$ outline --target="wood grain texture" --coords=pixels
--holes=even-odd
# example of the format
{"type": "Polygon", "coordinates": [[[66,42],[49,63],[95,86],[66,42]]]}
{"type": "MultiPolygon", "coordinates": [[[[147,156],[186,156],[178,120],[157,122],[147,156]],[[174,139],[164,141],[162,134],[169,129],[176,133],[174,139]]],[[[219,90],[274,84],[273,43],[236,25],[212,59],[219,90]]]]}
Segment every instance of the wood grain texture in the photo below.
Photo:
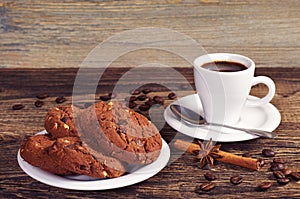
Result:
{"type": "MultiPolygon", "coordinates": [[[[71,190],[66,190],[49,186],[32,179],[21,170],[16,161],[16,154],[25,135],[32,135],[42,130],[45,115],[48,109],[57,105],[54,101],[57,96],[65,96],[69,100],[65,103],[71,103],[73,85],[77,70],[76,68],[67,68],[63,69],[0,69],[0,157],[1,161],[0,168],[0,198],[118,198],[237,198],[299,198],[300,183],[292,182],[285,186],[278,186],[272,174],[268,169],[272,158],[264,158],[268,164],[259,172],[252,171],[220,162],[214,167],[213,173],[217,175],[216,188],[209,192],[204,192],[199,194],[195,192],[196,186],[206,181],[203,175],[206,170],[199,169],[193,156],[189,154],[184,154],[153,177],[143,182],[131,186],[113,190],[103,191],[92,191],[86,192],[71,190]],[[255,192],[255,188],[261,181],[270,181],[275,182],[269,191],[263,192],[255,192]],[[44,100],[45,105],[38,109],[33,104],[37,95],[46,92],[51,96],[44,100]],[[228,181],[235,173],[243,176],[243,183],[235,186],[228,181]],[[25,105],[24,109],[14,111],[10,108],[17,103],[25,105]]],[[[275,139],[258,139],[235,143],[222,143],[222,150],[239,155],[248,152],[257,158],[261,157],[261,151],[265,148],[271,148],[277,152],[277,157],[281,157],[287,161],[286,165],[293,170],[300,172],[300,109],[299,105],[300,99],[300,68],[258,68],[256,75],[268,75],[275,81],[277,88],[276,94],[272,102],[279,110],[282,116],[282,121],[280,125],[275,131],[279,136],[275,139]]],[[[129,68],[109,68],[104,73],[97,90],[95,98],[112,91],[118,79],[127,72],[129,68]]],[[[179,88],[177,92],[182,96],[195,91],[183,89],[184,82],[176,76],[168,75],[163,81],[165,85],[174,85],[179,88]]],[[[160,132],[169,143],[175,135],[179,135],[161,119],[155,123],[159,126],[165,125],[160,132]]],[[[150,87],[155,91],[148,95],[166,96],[170,91],[165,87],[154,84],[150,87]]],[[[176,68],[181,73],[193,86],[193,72],[191,68],[176,68]]],[[[252,91],[253,95],[262,96],[266,91],[263,86],[255,86],[252,91]]],[[[94,71],[85,74],[87,78],[94,77],[94,71]]],[[[131,80],[126,83],[136,85],[139,83],[131,80]]],[[[176,157],[179,153],[173,150],[172,158],[176,157]]],[[[162,72],[166,69],[159,69],[156,73],[162,72]]],[[[172,101],[165,100],[165,106],[172,101]]],[[[153,77],[155,84],[157,79],[153,77]]],[[[144,73],[139,74],[144,77],[144,73]]],[[[90,86],[89,81],[86,86],[90,86]]]]}
{"type": "MultiPolygon", "coordinates": [[[[104,1],[98,0],[67,0],[63,1],[49,0],[40,1],[36,0],[2,0],[0,7],[1,18],[0,23],[0,67],[32,67],[37,68],[46,67],[50,68],[77,67],[93,48],[110,37],[123,31],[144,27],[154,27],[167,28],[181,32],[196,40],[208,53],[221,52],[229,52],[243,54],[254,59],[259,67],[300,67],[299,57],[300,51],[299,43],[300,39],[300,4],[298,0],[279,1],[275,0],[266,1],[238,0],[161,0],[146,1],[136,0],[125,1],[109,0],[104,1]]],[[[149,57],[152,61],[162,60],[172,67],[183,67],[188,65],[179,61],[172,56],[161,57],[159,53],[152,57],[145,50],[130,56],[126,56],[121,60],[117,60],[119,66],[127,66],[138,57],[149,57]]]]}

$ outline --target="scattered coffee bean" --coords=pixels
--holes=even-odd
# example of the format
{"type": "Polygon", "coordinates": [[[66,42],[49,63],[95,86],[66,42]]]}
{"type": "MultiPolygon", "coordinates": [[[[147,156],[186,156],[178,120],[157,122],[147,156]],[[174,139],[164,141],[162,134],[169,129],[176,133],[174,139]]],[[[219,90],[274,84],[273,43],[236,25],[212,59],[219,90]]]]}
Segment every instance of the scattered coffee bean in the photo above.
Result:
{"type": "Polygon", "coordinates": [[[277,178],[277,183],[281,185],[285,185],[289,183],[290,181],[290,179],[288,178],[279,178],[278,180],[277,178]]]}
{"type": "Polygon", "coordinates": [[[103,95],[102,97],[101,95],[99,99],[103,101],[107,101],[111,99],[111,97],[107,95],[103,95]]]}
{"type": "Polygon", "coordinates": [[[243,152],[242,157],[251,157],[252,155],[248,152],[244,153],[243,152]]]}
{"type": "Polygon", "coordinates": [[[150,108],[150,106],[146,104],[143,104],[139,106],[139,110],[144,111],[148,111],[150,108]]]}
{"type": "Polygon", "coordinates": [[[156,103],[161,104],[163,104],[164,100],[162,97],[158,96],[154,96],[153,99],[156,103]]]}
{"type": "Polygon", "coordinates": [[[12,106],[12,109],[15,110],[20,110],[24,108],[25,106],[21,104],[16,104],[12,106]]]}
{"type": "Polygon", "coordinates": [[[129,104],[129,108],[133,109],[134,108],[138,105],[134,102],[132,101],[130,101],[129,104]]]}
{"type": "Polygon", "coordinates": [[[276,171],[283,170],[285,168],[284,165],[285,164],[277,163],[272,163],[270,169],[272,171],[276,171]]]}
{"type": "Polygon", "coordinates": [[[151,92],[151,90],[147,88],[145,89],[144,89],[141,91],[145,94],[147,94],[151,92]]]}
{"type": "Polygon", "coordinates": [[[276,153],[272,150],[270,149],[263,149],[262,151],[262,155],[266,157],[274,157],[276,153]]]}
{"type": "Polygon", "coordinates": [[[130,93],[130,94],[135,95],[139,95],[141,92],[140,91],[136,89],[137,90],[132,90],[130,93]]]}
{"type": "Polygon", "coordinates": [[[132,96],[129,98],[129,102],[130,100],[132,102],[137,100],[137,97],[136,96],[132,96]]]}
{"type": "Polygon", "coordinates": [[[44,99],[49,97],[49,95],[45,93],[44,94],[40,94],[35,97],[39,99],[44,99]]]}
{"type": "Polygon", "coordinates": [[[263,182],[257,187],[259,191],[265,191],[269,189],[272,185],[272,183],[270,182],[263,182]]]}
{"type": "Polygon", "coordinates": [[[117,94],[116,96],[116,93],[109,93],[108,96],[109,97],[112,99],[116,98],[117,94]]]}
{"type": "Polygon", "coordinates": [[[289,176],[291,176],[293,180],[298,181],[300,180],[300,174],[297,172],[293,172],[289,174],[291,175],[289,176]]]}
{"type": "Polygon", "coordinates": [[[282,170],[281,169],[282,173],[286,176],[289,176],[292,172],[293,171],[287,168],[286,168],[282,170]]]}
{"type": "Polygon", "coordinates": [[[230,182],[235,185],[242,183],[243,178],[241,177],[243,176],[234,176],[230,178],[230,182]]]}
{"type": "Polygon", "coordinates": [[[283,159],[279,158],[274,158],[273,161],[274,163],[278,163],[285,164],[285,161],[283,159]]]}
{"type": "Polygon", "coordinates": [[[44,102],[40,100],[36,100],[34,104],[35,104],[36,107],[42,107],[44,104],[44,102]]]}
{"type": "Polygon", "coordinates": [[[199,189],[203,191],[209,191],[215,188],[215,184],[212,182],[206,182],[208,183],[204,183],[199,186],[199,189]]]}
{"type": "Polygon", "coordinates": [[[66,101],[67,99],[61,96],[62,97],[57,97],[55,101],[56,101],[57,104],[60,104],[66,101]]]}
{"type": "Polygon", "coordinates": [[[149,100],[144,103],[148,105],[150,106],[152,106],[157,103],[152,99],[150,98],[149,100]]]}
{"type": "Polygon", "coordinates": [[[173,92],[172,92],[168,94],[168,99],[173,100],[177,98],[176,94],[173,92]]]}
{"type": "Polygon", "coordinates": [[[138,100],[143,101],[147,99],[147,96],[145,95],[141,95],[137,97],[138,100]]]}
{"type": "Polygon", "coordinates": [[[285,178],[285,176],[283,172],[281,171],[274,171],[273,174],[277,179],[284,178],[285,178]]]}
{"type": "Polygon", "coordinates": [[[212,181],[216,179],[216,177],[212,172],[208,172],[204,174],[205,179],[209,181],[212,181]]]}

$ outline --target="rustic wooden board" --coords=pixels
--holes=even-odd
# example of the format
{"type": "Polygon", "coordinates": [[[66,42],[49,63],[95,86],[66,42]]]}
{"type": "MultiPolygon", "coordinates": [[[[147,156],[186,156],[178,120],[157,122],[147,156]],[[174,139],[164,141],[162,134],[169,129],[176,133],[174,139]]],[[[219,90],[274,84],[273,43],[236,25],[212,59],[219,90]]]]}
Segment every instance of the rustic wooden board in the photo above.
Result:
{"type": "MultiPolygon", "coordinates": [[[[1,0],[0,5],[0,67],[28,67],[33,68],[48,67],[77,67],[95,46],[112,36],[123,31],[144,27],[154,27],[167,28],[184,33],[194,39],[210,53],[217,52],[229,52],[243,54],[252,58],[256,61],[259,67],[300,67],[299,57],[300,51],[299,43],[300,39],[300,4],[298,0],[280,1],[276,0],[260,1],[238,0],[160,0],[148,1],[134,0],[128,1],[106,0],[107,1],[93,0],[84,1],[76,0],[71,0],[60,2],[52,0],[1,0]]],[[[134,66],[137,57],[147,57],[152,60],[158,60],[166,62],[169,66],[181,67],[189,65],[170,55],[161,56],[160,52],[148,54],[147,49],[127,55],[117,60],[115,64],[119,66],[134,66]]]]}
{"type": "MultiPolygon", "coordinates": [[[[292,182],[285,186],[278,186],[268,168],[272,158],[265,158],[267,164],[261,171],[257,172],[222,163],[216,165],[213,172],[217,175],[216,188],[209,192],[195,193],[196,186],[206,181],[203,176],[204,170],[199,169],[193,156],[189,154],[185,154],[162,170],[159,174],[145,181],[135,185],[114,190],[104,191],[92,191],[86,192],[60,189],[43,184],[27,176],[20,168],[17,163],[16,154],[25,135],[32,135],[42,130],[44,118],[48,109],[57,105],[54,101],[57,96],[65,96],[69,100],[65,103],[70,103],[72,94],[74,80],[78,69],[74,68],[64,69],[0,69],[0,76],[0,153],[0,194],[1,198],[80,198],[85,197],[100,198],[143,198],[147,197],[158,198],[204,198],[209,197],[236,198],[272,198],[283,197],[296,198],[300,197],[299,191],[300,183],[292,182]],[[272,188],[265,192],[256,192],[255,187],[264,180],[275,182],[272,188]],[[39,109],[34,106],[35,96],[46,92],[51,96],[44,100],[45,105],[39,109]],[[241,174],[244,178],[244,182],[236,186],[229,183],[229,178],[235,174],[241,174]],[[25,104],[25,109],[14,111],[10,108],[17,103],[25,104]]],[[[300,109],[299,105],[300,99],[300,69],[292,68],[258,68],[256,74],[261,75],[267,75],[275,80],[277,88],[276,96],[271,102],[280,110],[282,117],[281,125],[274,131],[280,136],[274,140],[268,139],[259,139],[235,143],[227,143],[222,145],[223,150],[239,155],[248,151],[256,157],[261,157],[261,150],[265,148],[271,148],[277,152],[277,156],[287,160],[287,166],[299,172],[300,164],[300,109]]],[[[111,69],[106,70],[96,94],[96,100],[100,95],[110,92],[117,81],[129,68],[111,69]]],[[[163,83],[178,86],[181,90],[182,94],[193,93],[193,90],[185,90],[181,87],[184,83],[175,76],[167,76],[163,83]]],[[[162,136],[169,142],[177,133],[162,120],[159,125],[165,125],[161,132],[162,136]]],[[[193,86],[193,73],[191,68],[176,68],[193,86]]],[[[170,91],[158,85],[151,85],[154,91],[151,95],[156,95],[166,96],[170,91]]],[[[266,91],[263,86],[256,86],[251,93],[261,97],[266,91]]],[[[92,70],[86,77],[95,76],[92,70]]],[[[127,84],[137,84],[137,82],[130,80],[127,84]]],[[[172,101],[166,100],[165,105],[172,101]]],[[[157,73],[165,71],[160,69],[157,73]]]]}

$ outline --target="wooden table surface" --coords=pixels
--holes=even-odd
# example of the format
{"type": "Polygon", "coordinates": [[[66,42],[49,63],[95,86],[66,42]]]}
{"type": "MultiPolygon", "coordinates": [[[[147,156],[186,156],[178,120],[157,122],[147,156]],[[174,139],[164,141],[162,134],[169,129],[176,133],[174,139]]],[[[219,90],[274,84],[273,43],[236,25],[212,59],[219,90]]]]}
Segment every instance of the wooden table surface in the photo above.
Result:
{"type": "MultiPolygon", "coordinates": [[[[0,157],[1,161],[0,168],[0,198],[7,198],[90,198],[143,198],[147,197],[156,198],[205,198],[209,197],[228,198],[300,198],[300,184],[294,181],[284,186],[278,185],[269,169],[272,158],[264,158],[267,164],[259,171],[253,171],[220,162],[213,167],[213,173],[217,176],[215,189],[209,192],[195,192],[196,187],[206,181],[203,176],[205,170],[201,170],[195,163],[195,156],[185,153],[166,167],[156,175],[138,184],[118,189],[103,191],[84,191],[68,190],[49,186],[33,179],[23,172],[18,165],[16,157],[22,140],[26,135],[32,135],[44,129],[43,124],[45,115],[50,107],[56,107],[55,98],[59,96],[64,96],[69,100],[64,104],[71,103],[73,87],[77,69],[0,69],[0,127],[0,157]],[[267,192],[258,192],[254,188],[263,181],[273,181],[273,186],[267,192]],[[45,105],[39,108],[34,106],[36,95],[47,92],[51,97],[44,99],[45,105]],[[229,178],[237,173],[245,178],[242,183],[236,186],[229,183],[229,178]],[[12,106],[18,103],[24,104],[25,108],[20,110],[12,110],[12,106]]],[[[281,124],[275,131],[279,137],[275,139],[256,139],[242,142],[230,143],[223,143],[221,149],[239,155],[247,152],[251,153],[254,157],[261,157],[261,151],[265,148],[270,148],[277,152],[276,157],[280,157],[287,161],[286,166],[295,171],[300,171],[300,109],[299,105],[300,99],[300,68],[257,68],[256,75],[268,75],[275,81],[277,88],[276,94],[272,102],[280,111],[282,118],[281,124]]],[[[96,92],[96,98],[113,90],[114,86],[120,78],[129,68],[110,68],[104,72],[96,92]]],[[[165,85],[172,85],[179,88],[176,92],[183,94],[194,93],[193,89],[187,90],[183,81],[172,75],[163,81],[165,85]]],[[[160,131],[163,138],[169,143],[176,135],[180,135],[162,120],[156,121],[157,126],[165,125],[160,131]]],[[[193,73],[192,68],[176,68],[193,87],[193,73]]],[[[164,87],[154,84],[150,88],[154,91],[148,95],[166,96],[170,92],[164,87]]],[[[252,91],[253,95],[262,96],[266,91],[263,86],[255,86],[252,91]]],[[[128,80],[127,84],[138,85],[135,81],[128,80]]],[[[93,70],[85,77],[93,77],[93,70]]],[[[163,73],[165,69],[159,69],[156,73],[163,73]]],[[[168,105],[172,101],[166,100],[164,106],[168,105]]],[[[172,154],[171,159],[176,153],[172,154]]]]}

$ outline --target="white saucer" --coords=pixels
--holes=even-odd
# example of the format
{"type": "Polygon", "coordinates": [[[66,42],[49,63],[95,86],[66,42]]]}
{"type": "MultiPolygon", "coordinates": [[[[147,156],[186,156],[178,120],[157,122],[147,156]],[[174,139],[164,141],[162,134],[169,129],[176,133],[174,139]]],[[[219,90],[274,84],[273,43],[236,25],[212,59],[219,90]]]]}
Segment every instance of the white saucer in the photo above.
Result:
{"type": "MultiPolygon", "coordinates": [[[[35,167],[26,162],[20,155],[20,150],[18,151],[17,158],[19,164],[23,171],[33,178],[43,183],[53,186],[67,189],[80,190],[104,190],[118,188],[127,186],[138,183],[147,179],[153,176],[163,169],[167,164],[169,160],[170,156],[170,150],[168,144],[162,139],[162,148],[158,159],[154,162],[131,173],[117,178],[109,179],[98,179],[88,180],[92,178],[85,176],[67,177],[55,175],[51,173],[44,171],[37,167],[35,167]]],[[[45,130],[37,134],[42,134],[47,133],[45,130]]]]}
{"type": "MultiPolygon", "coordinates": [[[[214,141],[223,142],[232,142],[249,140],[254,139],[259,137],[241,131],[233,130],[225,129],[227,128],[218,127],[223,133],[218,132],[204,127],[198,127],[189,125],[185,123],[176,117],[172,112],[169,105],[166,109],[164,113],[164,117],[167,123],[172,127],[178,131],[188,136],[204,140],[209,140],[211,137],[214,141]]],[[[269,103],[265,105],[258,107],[245,107],[242,111],[240,121],[233,126],[244,128],[249,128],[262,130],[271,131],[275,130],[278,126],[280,124],[281,118],[280,114],[276,107],[269,103]]],[[[203,113],[202,105],[197,94],[192,94],[179,99],[171,104],[179,104],[192,110],[196,112],[203,113]]],[[[258,98],[253,96],[249,96],[249,99],[253,99],[258,98]]]]}

